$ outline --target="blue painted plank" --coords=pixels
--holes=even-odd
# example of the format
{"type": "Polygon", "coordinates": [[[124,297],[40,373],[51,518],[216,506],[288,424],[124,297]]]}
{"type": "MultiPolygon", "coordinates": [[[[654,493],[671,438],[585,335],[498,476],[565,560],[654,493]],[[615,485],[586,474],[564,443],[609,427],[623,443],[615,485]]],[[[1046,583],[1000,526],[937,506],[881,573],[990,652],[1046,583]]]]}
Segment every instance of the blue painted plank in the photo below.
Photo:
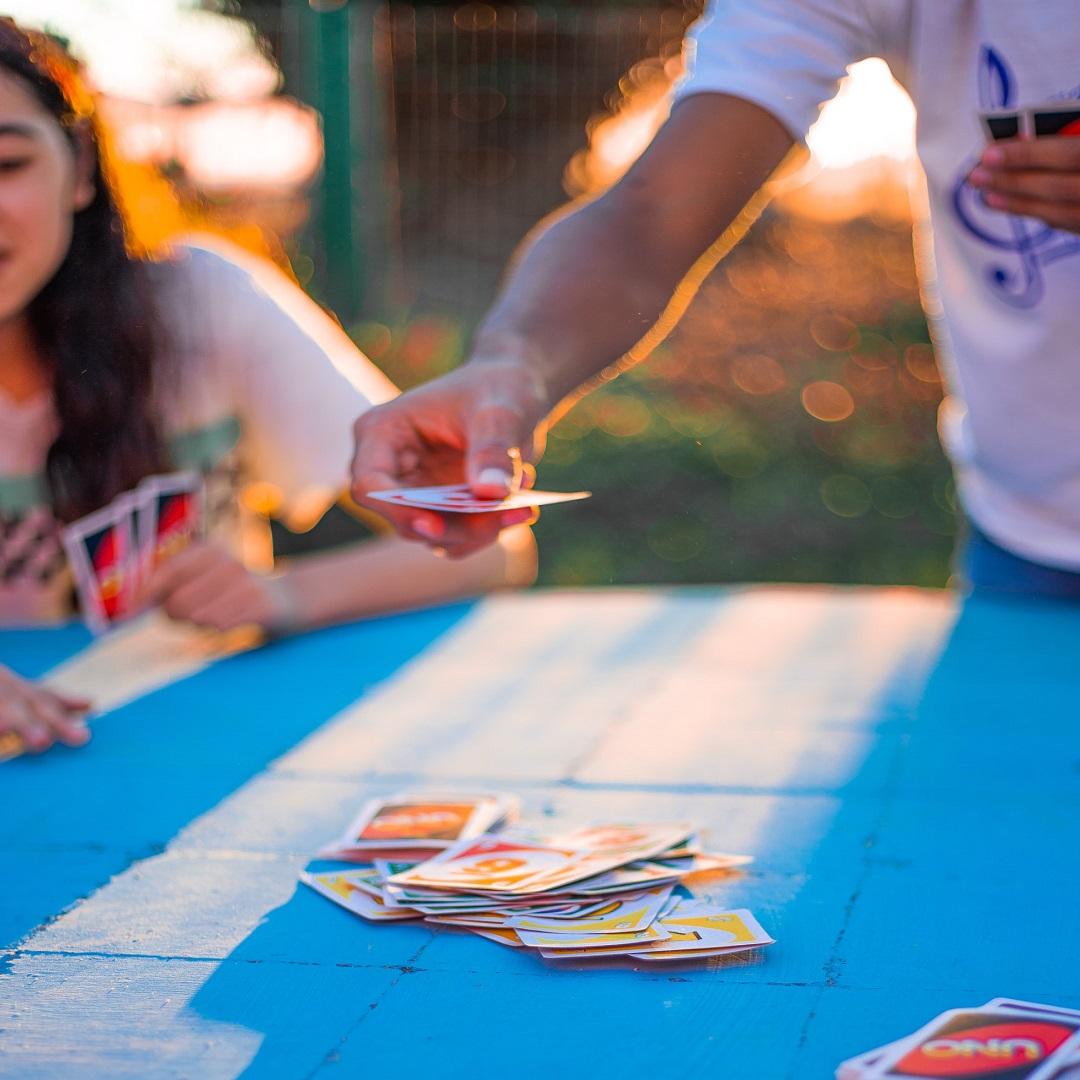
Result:
{"type": "MultiPolygon", "coordinates": [[[[401,1072],[403,1056],[440,1076],[510,1075],[529,1079],[555,1076],[640,1077],[670,1075],[764,1078],[786,1076],[815,991],[800,987],[734,985],[718,970],[706,978],[659,972],[643,977],[620,971],[595,971],[586,977],[572,978],[542,969],[531,975],[495,975],[465,971],[410,974],[401,980],[340,1045],[316,1076],[401,1072]]],[[[281,1076],[270,1068],[250,1075],[281,1076]]],[[[224,1018],[235,1019],[242,1006],[224,1018]]]]}
{"type": "Polygon", "coordinates": [[[178,960],[84,957],[21,956],[11,963],[0,1005],[0,1074],[26,1080],[53,1080],[60,1076],[81,1080],[162,1077],[216,1079],[244,1074],[294,1078],[312,1075],[340,1039],[377,1007],[403,973],[393,969],[236,963],[224,965],[178,960]],[[21,1010],[11,1004],[32,983],[35,1009],[21,1010]],[[217,981],[212,988],[203,989],[209,974],[216,969],[217,981]]]}
{"type": "Polygon", "coordinates": [[[0,880],[6,884],[0,891],[0,944],[13,945],[35,928],[55,917],[71,905],[91,894],[93,890],[130,865],[131,857],[123,851],[94,846],[86,848],[34,849],[0,849],[0,880]]]}
{"type": "MultiPolygon", "coordinates": [[[[192,677],[114,711],[97,722],[91,744],[77,751],[60,748],[39,757],[28,756],[0,766],[8,810],[0,827],[0,853],[39,849],[55,851],[61,860],[66,849],[103,849],[114,856],[104,860],[74,860],[63,868],[67,894],[59,908],[91,892],[125,864],[161,850],[182,826],[213,806],[377,682],[386,678],[467,615],[469,605],[454,606],[330,629],[228,659],[192,677]]],[[[19,647],[25,671],[47,668],[66,654],[80,635],[67,631],[10,634],[7,641],[19,647]]],[[[33,928],[22,920],[42,904],[29,904],[22,919],[9,910],[6,922],[8,944],[33,928]]],[[[48,885],[49,897],[61,897],[54,879],[48,885]]]]}

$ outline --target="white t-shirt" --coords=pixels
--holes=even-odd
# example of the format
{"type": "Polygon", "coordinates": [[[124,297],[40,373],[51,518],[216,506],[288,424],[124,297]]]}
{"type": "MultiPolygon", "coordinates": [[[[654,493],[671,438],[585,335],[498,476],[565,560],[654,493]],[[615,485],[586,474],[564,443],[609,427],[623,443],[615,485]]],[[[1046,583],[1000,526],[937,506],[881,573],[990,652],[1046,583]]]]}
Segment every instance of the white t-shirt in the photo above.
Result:
{"type": "MultiPolygon", "coordinates": [[[[366,409],[395,395],[395,388],[356,348],[334,321],[276,269],[233,249],[214,245],[179,247],[173,258],[152,268],[166,352],[162,359],[163,377],[157,381],[155,407],[172,467],[201,471],[206,479],[209,528],[212,539],[238,550],[256,515],[247,511],[241,493],[259,484],[258,504],[296,528],[311,525],[346,487],[354,420],[366,409]]],[[[48,499],[43,464],[58,427],[50,394],[17,404],[0,393],[0,623],[30,623],[64,616],[70,612],[71,584],[48,499]]]]}
{"type": "Polygon", "coordinates": [[[941,409],[941,435],[956,467],[962,504],[975,523],[995,540],[1024,557],[1049,565],[1080,570],[1080,236],[986,208],[965,178],[985,144],[977,112],[1080,97],[1080,10],[1074,0],[1019,3],[1008,0],[717,0],[690,37],[692,72],[677,91],[680,98],[702,92],[723,92],[755,102],[776,116],[800,140],[850,63],[881,55],[911,95],[918,110],[917,146],[927,179],[933,240],[923,262],[924,291],[951,392],[941,409]]]}

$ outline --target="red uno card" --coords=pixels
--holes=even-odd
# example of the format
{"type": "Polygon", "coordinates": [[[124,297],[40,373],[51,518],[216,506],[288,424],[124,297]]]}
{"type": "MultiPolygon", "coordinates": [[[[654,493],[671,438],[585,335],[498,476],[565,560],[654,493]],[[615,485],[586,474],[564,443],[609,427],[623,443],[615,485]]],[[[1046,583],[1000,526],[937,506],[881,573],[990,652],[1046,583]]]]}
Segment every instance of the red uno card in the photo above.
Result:
{"type": "Polygon", "coordinates": [[[499,793],[489,794],[407,792],[368,800],[339,839],[321,853],[323,857],[352,859],[365,853],[393,851],[438,851],[475,836],[516,815],[519,802],[513,797],[499,793]]]}
{"type": "Polygon", "coordinates": [[[390,846],[445,846],[469,836],[478,835],[495,817],[495,800],[487,797],[430,798],[402,796],[396,798],[372,800],[354,823],[351,838],[355,844],[390,846]]]}
{"type": "Polygon", "coordinates": [[[1080,1018],[1065,1015],[1053,1016],[1001,1009],[956,1009],[947,1012],[882,1056],[866,1075],[879,1078],[916,1077],[933,1080],[952,1080],[956,1078],[990,1078],[994,1080],[1043,1080],[1052,1076],[1071,1059],[1076,1047],[1080,1030],[1080,1018]]]}
{"type": "Polygon", "coordinates": [[[1051,136],[1080,136],[1080,102],[1063,101],[1048,104],[1030,109],[1030,132],[1035,138],[1051,136]]]}
{"type": "Polygon", "coordinates": [[[391,878],[391,884],[446,889],[488,891],[512,891],[541,871],[565,867],[581,860],[581,851],[555,849],[544,844],[515,839],[509,836],[491,835],[465,841],[435,857],[391,878]]]}
{"type": "Polygon", "coordinates": [[[73,523],[62,531],[62,541],[73,571],[85,621],[94,633],[102,633],[129,614],[138,569],[133,530],[133,506],[130,496],[121,496],[110,505],[73,523]]]}
{"type": "Polygon", "coordinates": [[[140,565],[144,574],[148,574],[163,561],[182,550],[203,534],[204,516],[203,482],[199,473],[186,472],[149,477],[140,484],[135,496],[138,504],[137,527],[140,565]]]}

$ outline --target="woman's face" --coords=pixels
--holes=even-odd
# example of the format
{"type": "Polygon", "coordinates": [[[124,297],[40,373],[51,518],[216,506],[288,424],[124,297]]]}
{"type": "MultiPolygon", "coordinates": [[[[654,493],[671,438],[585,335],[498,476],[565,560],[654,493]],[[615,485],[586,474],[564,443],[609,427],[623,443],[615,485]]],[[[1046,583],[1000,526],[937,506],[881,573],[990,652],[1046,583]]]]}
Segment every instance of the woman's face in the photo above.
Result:
{"type": "Polygon", "coordinates": [[[19,79],[0,70],[0,324],[19,317],[58,270],[70,247],[74,213],[90,204],[94,196],[89,151],[76,151],[58,122],[19,79]]]}

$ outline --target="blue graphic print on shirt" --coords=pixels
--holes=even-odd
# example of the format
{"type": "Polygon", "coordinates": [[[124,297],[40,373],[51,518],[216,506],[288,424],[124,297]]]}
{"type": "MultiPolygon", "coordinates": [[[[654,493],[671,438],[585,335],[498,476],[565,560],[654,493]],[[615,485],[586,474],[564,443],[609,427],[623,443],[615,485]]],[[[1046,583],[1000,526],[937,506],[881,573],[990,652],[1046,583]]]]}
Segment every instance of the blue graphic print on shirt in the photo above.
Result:
{"type": "MultiPolygon", "coordinates": [[[[952,190],[952,202],[959,221],[968,233],[994,250],[994,257],[984,269],[991,291],[1003,301],[1015,307],[1028,308],[1037,306],[1045,292],[1044,268],[1059,260],[1080,253],[1080,237],[1060,231],[1033,219],[1005,214],[987,207],[980,191],[969,184],[966,177],[977,160],[972,157],[965,164],[952,190]]],[[[978,71],[979,104],[983,111],[1007,109],[1015,105],[1016,80],[1003,56],[990,46],[983,46],[980,52],[978,71]]]]}

